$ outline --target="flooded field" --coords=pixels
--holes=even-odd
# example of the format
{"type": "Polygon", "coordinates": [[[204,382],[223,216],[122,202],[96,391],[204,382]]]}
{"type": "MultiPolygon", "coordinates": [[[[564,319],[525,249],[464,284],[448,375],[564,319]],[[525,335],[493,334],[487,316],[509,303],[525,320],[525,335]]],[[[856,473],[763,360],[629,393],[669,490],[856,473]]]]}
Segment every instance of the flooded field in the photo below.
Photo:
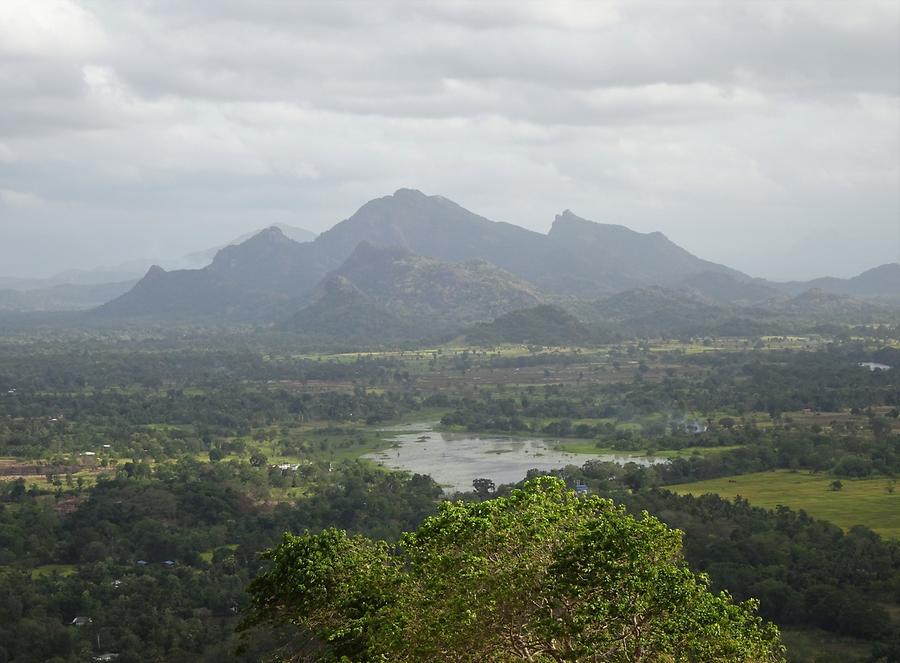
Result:
{"type": "Polygon", "coordinates": [[[521,481],[530,469],[548,470],[561,468],[567,465],[581,465],[591,459],[622,463],[631,462],[646,465],[668,461],[664,458],[620,454],[574,454],[557,450],[559,439],[545,438],[520,438],[434,431],[432,423],[421,423],[390,430],[395,433],[395,447],[363,456],[392,469],[398,469],[432,476],[448,493],[472,490],[472,479],[489,478],[498,485],[521,481]]]}

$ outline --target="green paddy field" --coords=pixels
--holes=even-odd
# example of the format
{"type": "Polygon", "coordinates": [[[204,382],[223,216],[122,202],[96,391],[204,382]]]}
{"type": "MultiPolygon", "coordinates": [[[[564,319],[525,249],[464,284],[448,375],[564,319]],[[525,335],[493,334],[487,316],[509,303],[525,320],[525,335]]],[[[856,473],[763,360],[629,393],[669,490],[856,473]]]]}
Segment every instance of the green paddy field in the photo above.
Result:
{"type": "Polygon", "coordinates": [[[813,517],[829,521],[845,529],[858,525],[864,525],[885,537],[900,539],[900,484],[891,492],[892,480],[886,477],[858,479],[842,479],[842,488],[838,491],[830,489],[834,477],[816,474],[778,470],[668,486],[675,493],[699,495],[707,493],[714,493],[730,499],[740,495],[753,505],[768,508],[784,505],[796,510],[803,510],[813,517]]]}

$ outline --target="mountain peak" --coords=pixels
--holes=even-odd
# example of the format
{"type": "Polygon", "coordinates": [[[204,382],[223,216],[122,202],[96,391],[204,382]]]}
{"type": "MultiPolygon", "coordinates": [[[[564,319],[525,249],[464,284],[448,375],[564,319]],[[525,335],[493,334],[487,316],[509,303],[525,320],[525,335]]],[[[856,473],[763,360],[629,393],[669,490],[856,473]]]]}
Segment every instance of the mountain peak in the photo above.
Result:
{"type": "Polygon", "coordinates": [[[222,248],[216,255],[211,266],[216,267],[227,261],[233,261],[239,256],[250,255],[257,258],[257,252],[262,251],[281,250],[285,248],[289,251],[300,244],[287,237],[279,227],[273,225],[260,231],[242,242],[222,248]]]}
{"type": "Polygon", "coordinates": [[[287,238],[282,229],[275,225],[272,225],[258,232],[255,237],[262,239],[277,241],[280,241],[287,238]]]}
{"type": "Polygon", "coordinates": [[[594,223],[574,214],[571,210],[567,208],[557,215],[555,217],[553,225],[572,223],[594,223]]]}
{"type": "Polygon", "coordinates": [[[166,272],[163,268],[156,264],[153,264],[148,270],[144,278],[155,278],[160,276],[166,274],[166,272]]]}
{"type": "Polygon", "coordinates": [[[895,277],[900,276],[900,263],[896,262],[883,264],[865,271],[855,277],[856,279],[875,276],[891,276],[895,277]]]}
{"type": "Polygon", "coordinates": [[[393,197],[398,198],[416,199],[428,198],[422,191],[416,189],[408,188],[399,188],[394,192],[393,197]]]}
{"type": "Polygon", "coordinates": [[[212,261],[204,270],[214,274],[244,289],[253,291],[296,295],[314,278],[318,278],[324,270],[317,264],[312,243],[299,243],[287,237],[280,228],[272,226],[263,230],[241,243],[223,248],[217,253],[212,261]]]}
{"type": "Polygon", "coordinates": [[[599,223],[579,216],[574,213],[569,209],[565,209],[562,213],[556,215],[549,234],[553,235],[555,231],[557,235],[570,232],[589,232],[595,234],[601,233],[628,236],[637,236],[643,234],[632,230],[624,225],[599,223]]]}

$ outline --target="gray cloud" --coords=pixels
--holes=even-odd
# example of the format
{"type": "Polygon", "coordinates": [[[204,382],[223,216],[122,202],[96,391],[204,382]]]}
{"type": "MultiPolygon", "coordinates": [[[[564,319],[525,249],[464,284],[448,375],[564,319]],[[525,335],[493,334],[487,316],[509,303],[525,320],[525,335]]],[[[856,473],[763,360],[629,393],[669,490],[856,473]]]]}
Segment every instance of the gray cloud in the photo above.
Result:
{"type": "Polygon", "coordinates": [[[900,256],[900,9],[895,2],[367,2],[319,2],[212,0],[6,0],[0,14],[0,273],[40,274],[63,268],[181,254],[278,220],[321,230],[352,213],[363,201],[406,185],[444,195],[492,218],[544,231],[560,209],[646,231],[660,230],[700,255],[764,276],[845,275],[900,256]]]}

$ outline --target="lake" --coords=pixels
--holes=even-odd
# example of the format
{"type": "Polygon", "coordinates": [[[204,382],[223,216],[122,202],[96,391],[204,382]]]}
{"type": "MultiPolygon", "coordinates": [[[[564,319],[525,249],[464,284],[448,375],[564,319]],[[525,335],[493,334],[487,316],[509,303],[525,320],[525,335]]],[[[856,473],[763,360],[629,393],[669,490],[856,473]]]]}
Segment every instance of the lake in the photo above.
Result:
{"type": "Polygon", "coordinates": [[[549,470],[562,468],[568,465],[582,465],[590,459],[620,463],[634,462],[643,466],[669,461],[665,458],[642,455],[616,454],[572,454],[557,449],[560,439],[507,437],[434,431],[434,423],[419,423],[385,430],[394,434],[394,448],[368,454],[363,457],[389,468],[431,475],[448,493],[471,491],[473,478],[490,478],[496,485],[521,481],[530,469],[549,470]]]}

